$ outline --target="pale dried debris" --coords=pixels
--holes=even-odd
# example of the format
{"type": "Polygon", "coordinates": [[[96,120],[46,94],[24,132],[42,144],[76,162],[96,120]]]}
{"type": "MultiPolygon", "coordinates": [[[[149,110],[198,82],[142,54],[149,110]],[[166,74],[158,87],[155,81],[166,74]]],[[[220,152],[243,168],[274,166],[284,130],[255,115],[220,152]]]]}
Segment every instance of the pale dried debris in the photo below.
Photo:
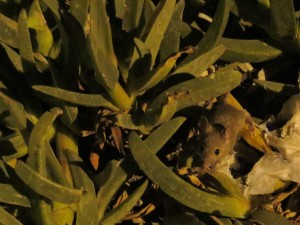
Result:
{"type": "Polygon", "coordinates": [[[245,194],[249,195],[268,194],[273,192],[282,188],[291,181],[298,183],[300,183],[300,106],[300,95],[298,94],[291,97],[283,106],[278,116],[278,122],[282,122],[287,121],[282,128],[270,132],[266,129],[266,139],[269,145],[272,146],[278,150],[278,152],[273,152],[267,153],[258,161],[250,172],[247,177],[247,186],[245,194]]]}

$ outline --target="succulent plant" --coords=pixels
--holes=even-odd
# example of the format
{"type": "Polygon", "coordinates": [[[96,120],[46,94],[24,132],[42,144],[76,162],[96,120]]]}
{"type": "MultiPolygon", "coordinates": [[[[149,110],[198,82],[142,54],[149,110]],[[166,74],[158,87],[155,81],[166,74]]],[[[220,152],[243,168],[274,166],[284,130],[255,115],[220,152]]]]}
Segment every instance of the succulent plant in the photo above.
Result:
{"type": "Polygon", "coordinates": [[[52,0],[4,1],[0,3],[0,42],[1,46],[0,79],[0,144],[1,148],[0,175],[0,224],[113,224],[126,219],[140,221],[156,207],[154,203],[143,204],[137,211],[136,203],[152,189],[150,181],[157,184],[163,192],[184,205],[197,211],[225,217],[247,218],[252,209],[250,202],[227,176],[214,175],[218,186],[216,194],[195,187],[178,176],[167,167],[156,154],[168,141],[186,120],[182,111],[194,106],[203,107],[207,101],[230,91],[239,86],[242,80],[242,74],[237,68],[238,62],[263,62],[291,52],[298,55],[299,48],[296,19],[292,1],[247,1],[247,5],[239,0],[207,1],[162,0],[157,3],[149,0],[116,0],[112,1],[98,0],[87,1],[81,0],[62,1],[52,0]],[[266,31],[268,38],[263,40],[230,39],[223,36],[231,13],[237,18],[243,18],[266,31]],[[197,13],[206,5],[216,6],[211,24],[205,32],[201,29],[197,13]],[[207,75],[203,75],[218,59],[221,68],[207,75]],[[126,187],[130,178],[140,173],[142,169],[142,178],[126,187]],[[119,196],[128,195],[125,200],[119,196]],[[253,10],[260,10],[254,15],[253,10]]]}

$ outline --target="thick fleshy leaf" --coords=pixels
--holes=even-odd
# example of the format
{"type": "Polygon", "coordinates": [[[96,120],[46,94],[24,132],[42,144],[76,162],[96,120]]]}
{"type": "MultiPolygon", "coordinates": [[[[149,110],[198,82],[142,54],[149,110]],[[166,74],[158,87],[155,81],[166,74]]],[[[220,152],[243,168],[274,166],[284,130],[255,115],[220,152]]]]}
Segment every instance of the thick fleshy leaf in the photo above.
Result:
{"type": "Polygon", "coordinates": [[[185,51],[179,52],[173,56],[169,57],[166,61],[160,64],[156,68],[144,75],[141,75],[134,79],[135,80],[129,80],[131,81],[129,85],[129,92],[130,92],[132,96],[136,96],[153,87],[165,78],[169,73],[176,63],[177,59],[184,53],[189,52],[189,50],[185,51]]]}
{"type": "MultiPolygon", "coordinates": [[[[130,156],[126,158],[121,162],[112,161],[107,165],[105,169],[100,175],[97,180],[100,181],[98,184],[101,188],[97,196],[99,204],[99,219],[102,219],[105,211],[109,203],[118,189],[126,180],[130,176],[138,169],[137,165],[134,163],[134,159],[130,156]]],[[[154,131],[152,133],[145,141],[144,143],[150,147],[153,154],[159,151],[162,147],[178,129],[186,119],[182,117],[178,117],[163,124],[154,131]]]]}
{"type": "Polygon", "coordinates": [[[75,188],[83,188],[84,191],[81,197],[77,206],[76,220],[76,224],[81,225],[93,225],[97,224],[98,220],[98,208],[96,194],[94,185],[92,181],[83,169],[81,165],[83,162],[78,155],[71,151],[67,151],[66,153],[68,161],[70,165],[71,175],[72,173],[73,183],[75,188]]]}
{"type": "Polygon", "coordinates": [[[2,159],[7,162],[8,161],[13,159],[22,157],[26,155],[28,151],[27,146],[25,143],[23,136],[19,133],[21,132],[16,131],[16,133],[3,137],[0,138],[0,142],[1,148],[5,149],[5,151],[11,152],[11,154],[5,155],[2,156],[2,159]]]}
{"type": "Polygon", "coordinates": [[[279,93],[283,92],[285,93],[289,93],[290,95],[299,93],[299,87],[292,85],[281,83],[269,81],[259,80],[255,79],[254,82],[256,84],[261,87],[270,91],[275,91],[273,92],[279,93]]]}
{"type": "MultiPolygon", "coordinates": [[[[72,126],[77,117],[78,113],[78,108],[74,106],[68,106],[65,104],[60,104],[60,106],[63,110],[64,112],[62,116],[62,120],[68,127],[72,126]]],[[[49,63],[49,67],[51,72],[53,83],[55,87],[59,87],[66,88],[68,85],[69,87],[69,85],[63,82],[66,80],[61,79],[62,75],[58,70],[56,66],[52,63],[49,63]]]]}
{"type": "Polygon", "coordinates": [[[22,72],[23,72],[23,69],[20,55],[10,47],[4,43],[0,43],[5,50],[7,54],[7,55],[11,62],[14,66],[17,71],[22,72]]]}
{"type": "MultiPolygon", "coordinates": [[[[127,177],[127,174],[120,164],[122,162],[120,162],[113,160],[108,163],[101,175],[102,185],[100,188],[99,192],[97,193],[98,207],[98,218],[100,221],[103,217],[108,205],[119,188],[125,181],[127,177]]],[[[126,166],[126,164],[122,163],[122,164],[126,166]]],[[[128,160],[124,161],[127,162],[128,164],[128,160]]]]}
{"type": "Polygon", "coordinates": [[[203,212],[211,213],[224,216],[242,218],[246,217],[250,209],[250,203],[245,199],[240,199],[233,197],[205,192],[200,190],[183,180],[174,173],[157,158],[141,140],[136,133],[132,132],[129,137],[129,143],[133,156],[143,171],[153,182],[157,183],[164,192],[181,203],[193,209],[203,212]]]}
{"type": "Polygon", "coordinates": [[[201,78],[197,78],[183,82],[177,85],[173,86],[157,96],[149,105],[146,110],[145,119],[145,125],[149,127],[155,126],[165,121],[168,121],[176,112],[189,106],[196,105],[203,105],[205,101],[223,94],[230,91],[234,88],[240,83],[241,79],[241,74],[236,71],[225,71],[219,70],[218,72],[207,77],[201,78]]]}
{"type": "Polygon", "coordinates": [[[27,16],[25,9],[23,9],[20,14],[18,18],[18,26],[17,37],[20,54],[22,60],[22,64],[25,71],[26,70],[32,68],[35,63],[35,59],[34,59],[31,41],[29,31],[28,29],[27,16]]]}
{"type": "Polygon", "coordinates": [[[176,5],[170,22],[164,35],[164,38],[161,44],[160,49],[159,58],[160,56],[160,62],[164,61],[173,54],[174,54],[179,51],[180,47],[180,38],[181,30],[182,16],[185,5],[185,1],[183,0],[179,0],[176,5]]]}
{"type": "Polygon", "coordinates": [[[70,12],[77,20],[81,25],[84,31],[86,23],[88,16],[89,1],[83,0],[72,0],[71,3],[70,8],[70,12]]]}
{"type": "Polygon", "coordinates": [[[123,19],[125,15],[126,1],[127,0],[116,0],[114,1],[115,13],[117,18],[122,19],[123,19]]]}
{"type": "Polygon", "coordinates": [[[36,172],[24,163],[21,161],[19,161],[14,169],[17,174],[24,183],[30,188],[37,193],[51,200],[60,202],[65,203],[73,203],[78,202],[80,198],[82,195],[82,190],[74,189],[62,186],[47,179],[45,177],[41,176],[36,172]]]}
{"type": "Polygon", "coordinates": [[[52,100],[58,99],[59,100],[67,102],[71,104],[87,106],[88,107],[98,107],[103,106],[115,111],[119,109],[118,108],[105,99],[102,95],[90,94],[84,94],[65,90],[48,86],[35,85],[31,87],[36,91],[43,94],[48,97],[52,97],[52,100]]]}
{"type": "Polygon", "coordinates": [[[173,73],[174,74],[185,73],[190,74],[196,77],[198,77],[208,68],[217,60],[220,58],[225,51],[225,47],[222,45],[220,45],[205,53],[196,50],[196,54],[192,60],[184,64],[183,63],[179,64],[179,65],[173,73]]]}
{"type": "MultiPolygon", "coordinates": [[[[246,20],[251,22],[260,27],[264,29],[268,32],[269,30],[269,22],[270,15],[269,8],[266,7],[260,4],[257,4],[260,2],[255,2],[251,0],[235,0],[235,5],[232,9],[232,12],[240,17],[244,18],[246,20]]],[[[259,1],[262,2],[264,1],[259,1]]]]}
{"type": "Polygon", "coordinates": [[[46,159],[47,154],[46,153],[46,144],[48,136],[49,131],[54,128],[53,127],[53,123],[57,116],[61,114],[62,114],[62,110],[58,108],[54,108],[49,112],[45,112],[34,127],[30,135],[28,143],[28,151],[29,157],[32,157],[35,163],[33,169],[35,169],[40,175],[45,177],[47,176],[46,159]]]}
{"type": "Polygon", "coordinates": [[[6,44],[14,48],[18,48],[17,33],[17,23],[13,20],[0,13],[0,40],[6,44]]]}
{"type": "Polygon", "coordinates": [[[281,55],[282,51],[270,45],[269,45],[265,42],[258,40],[245,40],[233,39],[223,38],[218,42],[223,45],[227,48],[225,52],[220,59],[225,60],[231,62],[261,62],[270,60],[275,58],[281,55]]]}
{"type": "Polygon", "coordinates": [[[265,210],[258,210],[260,211],[255,211],[251,216],[252,219],[261,223],[265,225],[291,225],[292,223],[288,220],[282,216],[281,216],[278,214],[277,213],[265,210]]]}
{"type": "Polygon", "coordinates": [[[56,0],[43,0],[44,3],[48,6],[51,11],[55,16],[58,19],[60,19],[59,6],[59,2],[56,0]]]}
{"type": "Polygon", "coordinates": [[[18,189],[17,189],[11,184],[6,184],[0,183],[0,191],[1,189],[0,196],[0,202],[9,204],[16,205],[24,207],[30,207],[30,202],[28,198],[23,194],[25,193],[21,193],[17,190],[21,190],[19,189],[23,188],[19,186],[18,189]]]}
{"type": "Polygon", "coordinates": [[[122,24],[122,29],[128,32],[129,32],[137,28],[139,24],[142,13],[143,12],[144,0],[134,1],[136,0],[126,0],[125,2],[125,6],[123,19],[122,24]]]}
{"type": "Polygon", "coordinates": [[[13,215],[9,213],[4,209],[1,206],[0,208],[0,224],[18,225],[22,225],[22,223],[16,219],[13,215]]]}
{"type": "Polygon", "coordinates": [[[102,85],[109,89],[113,89],[118,81],[119,73],[117,67],[117,60],[114,51],[112,42],[111,29],[108,17],[106,11],[106,6],[105,1],[101,0],[95,0],[90,2],[90,18],[91,22],[90,32],[88,35],[88,47],[93,65],[96,72],[95,76],[97,81],[102,85]]]}
{"type": "MultiPolygon", "coordinates": [[[[158,54],[160,45],[164,37],[164,34],[172,17],[172,16],[176,1],[174,0],[162,0],[164,1],[160,1],[153,14],[151,18],[145,26],[141,34],[140,39],[147,45],[150,50],[152,57],[152,61],[151,65],[153,66],[155,62],[157,54],[158,54]]],[[[134,56],[138,53],[135,50],[133,54],[133,59],[137,57],[134,56]]]]}
{"type": "Polygon", "coordinates": [[[230,11],[233,5],[233,1],[229,0],[225,0],[223,1],[219,1],[217,9],[214,16],[213,21],[210,26],[208,30],[197,46],[197,51],[196,51],[184,59],[179,65],[179,67],[189,64],[190,62],[194,60],[202,54],[210,50],[217,45],[222,36],[228,21],[230,11]]]}
{"type": "Polygon", "coordinates": [[[293,5],[293,0],[281,1],[283,0],[270,0],[270,32],[273,38],[280,41],[291,41],[295,39],[296,35],[296,31],[297,27],[296,22],[295,13],[293,5]]]}
{"type": "Polygon", "coordinates": [[[147,180],[137,188],[134,192],[129,195],[127,199],[123,201],[120,205],[107,214],[101,221],[101,224],[106,225],[115,224],[118,222],[127,215],[141,197],[146,189],[148,185],[148,180],[147,180]]]}
{"type": "Polygon", "coordinates": [[[5,105],[6,105],[10,113],[14,118],[14,127],[21,131],[26,129],[27,125],[27,115],[25,110],[22,104],[16,100],[15,99],[15,98],[8,95],[8,93],[6,93],[3,91],[0,92],[0,97],[5,105]]]}
{"type": "Polygon", "coordinates": [[[48,132],[53,128],[53,123],[57,117],[58,116],[62,114],[62,110],[59,108],[54,108],[49,112],[45,112],[34,127],[31,133],[29,138],[28,147],[29,155],[32,155],[42,150],[39,149],[43,148],[44,142],[47,141],[48,136],[48,132]]]}
{"type": "Polygon", "coordinates": [[[32,28],[36,31],[35,36],[37,46],[36,47],[36,51],[41,53],[46,56],[48,56],[50,50],[53,44],[53,38],[51,30],[48,27],[40,6],[39,1],[35,0],[34,0],[32,4],[29,9],[28,16],[28,28],[32,28]]]}
{"type": "Polygon", "coordinates": [[[33,197],[29,200],[31,200],[32,212],[33,213],[35,222],[38,224],[38,223],[50,225],[56,225],[52,211],[52,207],[49,202],[44,199],[40,198],[40,197],[35,195],[35,197],[33,197]]]}

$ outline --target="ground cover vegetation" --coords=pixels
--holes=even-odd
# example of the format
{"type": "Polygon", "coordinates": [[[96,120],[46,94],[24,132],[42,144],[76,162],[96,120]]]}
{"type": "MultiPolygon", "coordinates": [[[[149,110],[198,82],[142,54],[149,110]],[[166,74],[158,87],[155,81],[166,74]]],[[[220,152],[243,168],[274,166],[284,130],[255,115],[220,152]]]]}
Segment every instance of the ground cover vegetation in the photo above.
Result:
{"type": "Polygon", "coordinates": [[[299,146],[300,135],[299,128],[299,58],[300,48],[299,25],[300,6],[297,1],[287,0],[108,0],[0,0],[0,224],[10,225],[19,224],[123,224],[138,223],[161,224],[214,224],[221,225],[244,224],[299,224],[299,146]],[[256,124],[253,135],[247,128],[241,135],[239,157],[234,157],[233,163],[226,162],[227,169],[225,174],[216,168],[205,175],[193,172],[194,158],[189,158],[180,167],[178,162],[190,136],[198,132],[195,125],[203,111],[219,97],[228,93],[232,107],[247,110],[256,124]]]}

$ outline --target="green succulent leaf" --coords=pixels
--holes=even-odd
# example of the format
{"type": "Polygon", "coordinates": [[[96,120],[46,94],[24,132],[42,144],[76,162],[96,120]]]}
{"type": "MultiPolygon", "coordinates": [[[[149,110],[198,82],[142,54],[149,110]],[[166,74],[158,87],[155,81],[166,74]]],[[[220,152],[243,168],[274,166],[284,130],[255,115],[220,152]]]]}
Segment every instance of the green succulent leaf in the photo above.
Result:
{"type": "Polygon", "coordinates": [[[210,50],[217,45],[218,42],[221,38],[226,27],[229,16],[230,11],[233,5],[233,1],[231,0],[226,0],[222,1],[219,1],[217,9],[214,16],[213,21],[210,26],[208,30],[197,46],[197,51],[196,51],[184,59],[179,66],[184,65],[188,65],[198,57],[202,54],[210,50]]]}
{"type": "Polygon", "coordinates": [[[20,54],[22,60],[22,64],[25,71],[26,70],[30,69],[35,65],[35,61],[32,48],[32,45],[28,28],[27,17],[27,15],[25,9],[22,9],[22,10],[18,18],[18,26],[17,37],[20,54]]]}
{"type": "Polygon", "coordinates": [[[233,39],[223,38],[218,42],[223,45],[227,48],[225,52],[220,59],[225,60],[231,62],[261,62],[270,60],[275,58],[282,54],[281,50],[268,44],[267,43],[260,40],[245,40],[233,39]]]}
{"type": "Polygon", "coordinates": [[[116,224],[118,222],[127,215],[141,197],[145,191],[148,185],[148,180],[147,180],[139,186],[134,192],[129,195],[127,199],[122,202],[121,204],[106,215],[105,216],[101,221],[101,224],[106,225],[112,224],[116,224]]]}
{"type": "Polygon", "coordinates": [[[281,92],[288,93],[291,95],[299,93],[299,87],[292,85],[281,83],[269,81],[253,79],[254,83],[263,88],[267,90],[272,91],[278,93],[283,93],[281,92]]]}
{"type": "Polygon", "coordinates": [[[15,167],[15,169],[14,167],[16,173],[25,184],[34,191],[39,194],[51,200],[68,204],[78,202],[82,194],[82,190],[74,189],[62,186],[49,180],[44,177],[40,175],[23,162],[19,161],[15,167]]]}
{"type": "Polygon", "coordinates": [[[123,19],[125,15],[126,1],[127,0],[115,0],[114,2],[114,6],[116,17],[120,19],[123,19]]]}
{"type": "Polygon", "coordinates": [[[0,97],[2,101],[7,107],[11,115],[13,116],[14,120],[14,129],[17,129],[21,131],[25,130],[27,127],[27,115],[25,110],[22,104],[16,100],[15,99],[14,97],[9,96],[9,94],[4,91],[6,89],[3,89],[0,93],[0,97]]]}
{"type": "Polygon", "coordinates": [[[296,35],[296,21],[294,8],[292,0],[288,0],[284,1],[280,0],[270,0],[270,32],[272,36],[275,40],[284,41],[291,41],[295,39],[296,35]]]}
{"type": "Polygon", "coordinates": [[[11,214],[6,211],[6,210],[1,207],[0,208],[0,223],[2,224],[17,225],[22,225],[22,223],[18,220],[11,214]]]}
{"type": "Polygon", "coordinates": [[[231,0],[225,0],[223,1],[219,1],[218,6],[216,10],[215,15],[213,19],[213,21],[208,30],[197,46],[201,51],[205,52],[213,48],[221,38],[226,27],[228,20],[230,11],[233,5],[233,1],[231,0]]]}
{"type": "Polygon", "coordinates": [[[208,174],[214,178],[214,184],[218,191],[223,189],[225,194],[233,196],[242,200],[244,200],[245,199],[243,195],[235,182],[231,178],[226,175],[222,173],[215,172],[215,173],[208,174]]]}
{"type": "MultiPolygon", "coordinates": [[[[157,54],[158,54],[159,50],[159,48],[164,37],[165,32],[172,17],[176,1],[174,0],[161,0],[152,15],[150,19],[145,26],[140,36],[140,38],[150,50],[152,58],[152,61],[151,66],[153,66],[155,62],[157,54]]],[[[135,50],[132,57],[131,66],[133,63],[137,58],[137,54],[136,50],[135,50]]]]}
{"type": "Polygon", "coordinates": [[[146,127],[141,118],[136,119],[135,117],[136,117],[135,115],[122,113],[123,114],[120,114],[116,115],[117,122],[115,123],[119,126],[130,130],[138,130],[142,132],[144,134],[149,134],[150,130],[151,132],[152,127],[146,127]]]}
{"type": "Polygon", "coordinates": [[[52,208],[49,202],[44,199],[43,199],[38,196],[36,196],[31,198],[31,202],[32,210],[34,217],[34,219],[37,224],[40,223],[50,225],[56,225],[53,213],[52,212],[52,208]]]}
{"type": "Polygon", "coordinates": [[[4,43],[0,43],[6,52],[8,57],[13,65],[14,65],[15,69],[20,72],[23,72],[23,69],[20,55],[10,47],[4,43]]]}
{"type": "Polygon", "coordinates": [[[83,187],[84,191],[81,197],[77,206],[76,220],[76,224],[81,225],[93,225],[97,224],[98,220],[98,212],[97,207],[98,209],[96,194],[94,185],[92,181],[86,173],[82,168],[81,165],[83,162],[78,155],[71,151],[66,151],[67,158],[70,165],[70,168],[73,180],[74,187],[78,189],[83,187]]]}
{"type": "Polygon", "coordinates": [[[232,8],[232,12],[237,15],[249,21],[266,30],[270,29],[269,28],[269,18],[270,14],[269,9],[264,6],[262,8],[262,5],[258,3],[260,2],[255,2],[251,0],[236,0],[235,3],[234,7],[232,8]]]}
{"type": "Polygon", "coordinates": [[[22,190],[20,186],[16,188],[11,184],[8,184],[0,183],[0,190],[1,188],[0,197],[0,202],[9,204],[16,205],[24,207],[31,207],[29,199],[22,193],[18,190],[22,190]]]}
{"type": "Polygon", "coordinates": [[[48,138],[48,133],[52,128],[53,130],[53,124],[56,118],[63,113],[61,109],[59,108],[54,108],[49,111],[51,112],[45,112],[34,127],[30,135],[28,143],[28,151],[29,155],[33,155],[40,151],[43,148],[44,142],[49,141],[48,138]]]}
{"type": "Polygon", "coordinates": [[[182,17],[185,5],[185,0],[181,0],[176,3],[176,4],[172,17],[166,31],[164,35],[164,38],[161,44],[159,53],[160,61],[161,62],[165,61],[167,58],[179,51],[180,47],[180,39],[181,31],[182,17]]]}
{"type": "Polygon", "coordinates": [[[2,159],[7,162],[8,161],[13,159],[18,158],[25,156],[28,152],[28,149],[23,137],[20,133],[21,132],[16,131],[16,133],[3,137],[0,138],[0,144],[2,148],[9,152],[11,152],[11,154],[2,156],[2,159]]]}
{"type": "Polygon", "coordinates": [[[184,122],[187,119],[183,117],[177,117],[173,119],[164,123],[152,132],[150,136],[149,136],[145,139],[144,144],[147,145],[153,154],[156,154],[166,143],[174,134],[184,122]]]}
{"type": "Polygon", "coordinates": [[[181,203],[191,208],[202,212],[231,217],[242,218],[246,217],[250,209],[250,203],[245,199],[242,200],[237,198],[224,195],[217,195],[202,191],[183,180],[174,173],[157,158],[141,140],[136,133],[132,132],[129,137],[129,143],[133,156],[142,170],[153,182],[157,183],[164,192],[181,203]]]}
{"type": "Polygon", "coordinates": [[[114,51],[112,41],[111,30],[109,20],[107,16],[106,9],[105,1],[101,0],[90,1],[90,15],[91,23],[90,32],[88,35],[88,49],[90,53],[91,58],[96,74],[95,74],[97,82],[102,85],[109,89],[114,89],[118,81],[119,73],[117,67],[117,60],[114,51]]]}
{"type": "Polygon", "coordinates": [[[37,44],[37,52],[39,52],[46,56],[48,56],[50,50],[53,44],[53,38],[51,30],[48,27],[40,6],[39,1],[35,0],[34,0],[30,8],[29,7],[28,18],[28,28],[31,28],[35,30],[35,36],[37,44]]]}
{"type": "Polygon", "coordinates": [[[156,97],[149,105],[146,110],[145,117],[145,122],[144,122],[147,127],[151,127],[156,126],[161,123],[169,120],[176,112],[189,106],[196,105],[203,105],[205,101],[223,94],[230,91],[234,88],[240,83],[241,79],[241,74],[237,71],[232,70],[230,71],[223,71],[221,70],[207,77],[201,78],[197,78],[183,82],[172,87],[163,92],[156,97]]]}
{"type": "Polygon", "coordinates": [[[74,218],[74,207],[71,205],[61,203],[57,202],[54,202],[52,207],[54,220],[56,225],[60,224],[64,224],[68,225],[69,224],[73,224],[74,218]]]}
{"type": "Polygon", "coordinates": [[[207,52],[204,53],[200,50],[201,51],[197,50],[195,51],[193,60],[184,63],[180,63],[173,73],[171,74],[176,74],[185,73],[190,74],[196,77],[198,77],[208,68],[217,60],[222,56],[226,48],[222,45],[220,45],[216,47],[207,52]]]}
{"type": "MultiPolygon", "coordinates": [[[[114,161],[110,161],[102,173],[98,176],[96,180],[101,182],[97,182],[99,187],[101,188],[97,195],[99,207],[99,211],[98,215],[100,220],[102,219],[105,211],[109,203],[117,191],[120,187],[126,180],[129,177],[136,171],[139,170],[133,159],[131,155],[120,162],[114,161]]],[[[154,131],[153,131],[151,135],[147,137],[144,143],[149,146],[151,146],[151,150],[154,155],[170,138],[178,129],[186,119],[182,117],[178,117],[167,122],[163,124],[154,131]]]]}
{"type": "Polygon", "coordinates": [[[106,107],[114,111],[118,110],[119,109],[107,100],[101,95],[91,94],[84,94],[76,92],[69,91],[58,88],[53,87],[49,86],[35,85],[31,87],[36,91],[43,94],[48,97],[52,97],[52,101],[54,99],[58,99],[58,100],[67,102],[71,104],[87,106],[88,107],[99,107],[101,106],[106,107]]]}
{"type": "Polygon", "coordinates": [[[59,6],[59,2],[56,0],[43,0],[43,1],[49,8],[56,18],[56,19],[60,19],[59,6]]]}
{"type": "Polygon", "coordinates": [[[167,76],[176,63],[177,59],[184,53],[187,51],[181,51],[183,52],[179,52],[174,55],[170,57],[164,62],[160,64],[156,68],[144,75],[140,75],[140,76],[133,80],[131,80],[129,87],[129,93],[130,91],[132,97],[134,97],[155,86],[167,76]]]}
{"type": "Polygon", "coordinates": [[[0,13],[0,41],[4,43],[13,48],[18,48],[17,32],[18,26],[16,22],[8,17],[0,13]]]}
{"type": "Polygon", "coordinates": [[[54,128],[53,127],[53,123],[57,116],[61,114],[62,114],[62,110],[58,108],[54,108],[49,112],[45,112],[34,127],[29,137],[28,146],[28,151],[29,157],[32,157],[35,163],[33,169],[35,169],[40,175],[45,177],[47,176],[46,161],[46,145],[45,147],[47,140],[49,131],[54,128]]]}
{"type": "MultiPolygon", "coordinates": [[[[73,126],[78,114],[78,108],[74,106],[69,106],[65,104],[60,104],[60,105],[64,112],[62,116],[62,120],[68,127],[76,127],[74,126],[73,126]]],[[[65,87],[67,86],[63,79],[61,79],[61,74],[58,70],[56,66],[50,61],[49,66],[51,73],[53,82],[55,87],[65,87]]],[[[73,128],[75,129],[77,128],[73,128]]]]}
{"type": "Polygon", "coordinates": [[[140,19],[143,11],[144,5],[144,0],[137,1],[133,0],[126,0],[124,1],[125,3],[124,14],[122,17],[122,29],[128,32],[129,32],[137,28],[140,22],[140,19]]]}
{"type": "MultiPolygon", "coordinates": [[[[97,192],[98,208],[98,218],[100,221],[103,217],[108,205],[117,191],[120,187],[125,181],[127,177],[127,173],[120,164],[122,163],[117,161],[113,160],[112,160],[107,165],[102,173],[102,182],[101,187],[98,193],[97,192]]],[[[121,164],[126,166],[126,164],[121,164]]],[[[126,162],[128,162],[127,159],[126,162]]]]}
{"type": "Polygon", "coordinates": [[[82,0],[72,0],[71,3],[70,8],[70,12],[77,20],[81,25],[83,29],[84,31],[85,29],[85,28],[88,16],[89,2],[90,1],[82,0]]]}
{"type": "Polygon", "coordinates": [[[292,223],[287,219],[274,212],[269,211],[265,210],[258,210],[260,211],[255,211],[251,216],[252,219],[261,223],[265,225],[291,225],[292,223]]]}

